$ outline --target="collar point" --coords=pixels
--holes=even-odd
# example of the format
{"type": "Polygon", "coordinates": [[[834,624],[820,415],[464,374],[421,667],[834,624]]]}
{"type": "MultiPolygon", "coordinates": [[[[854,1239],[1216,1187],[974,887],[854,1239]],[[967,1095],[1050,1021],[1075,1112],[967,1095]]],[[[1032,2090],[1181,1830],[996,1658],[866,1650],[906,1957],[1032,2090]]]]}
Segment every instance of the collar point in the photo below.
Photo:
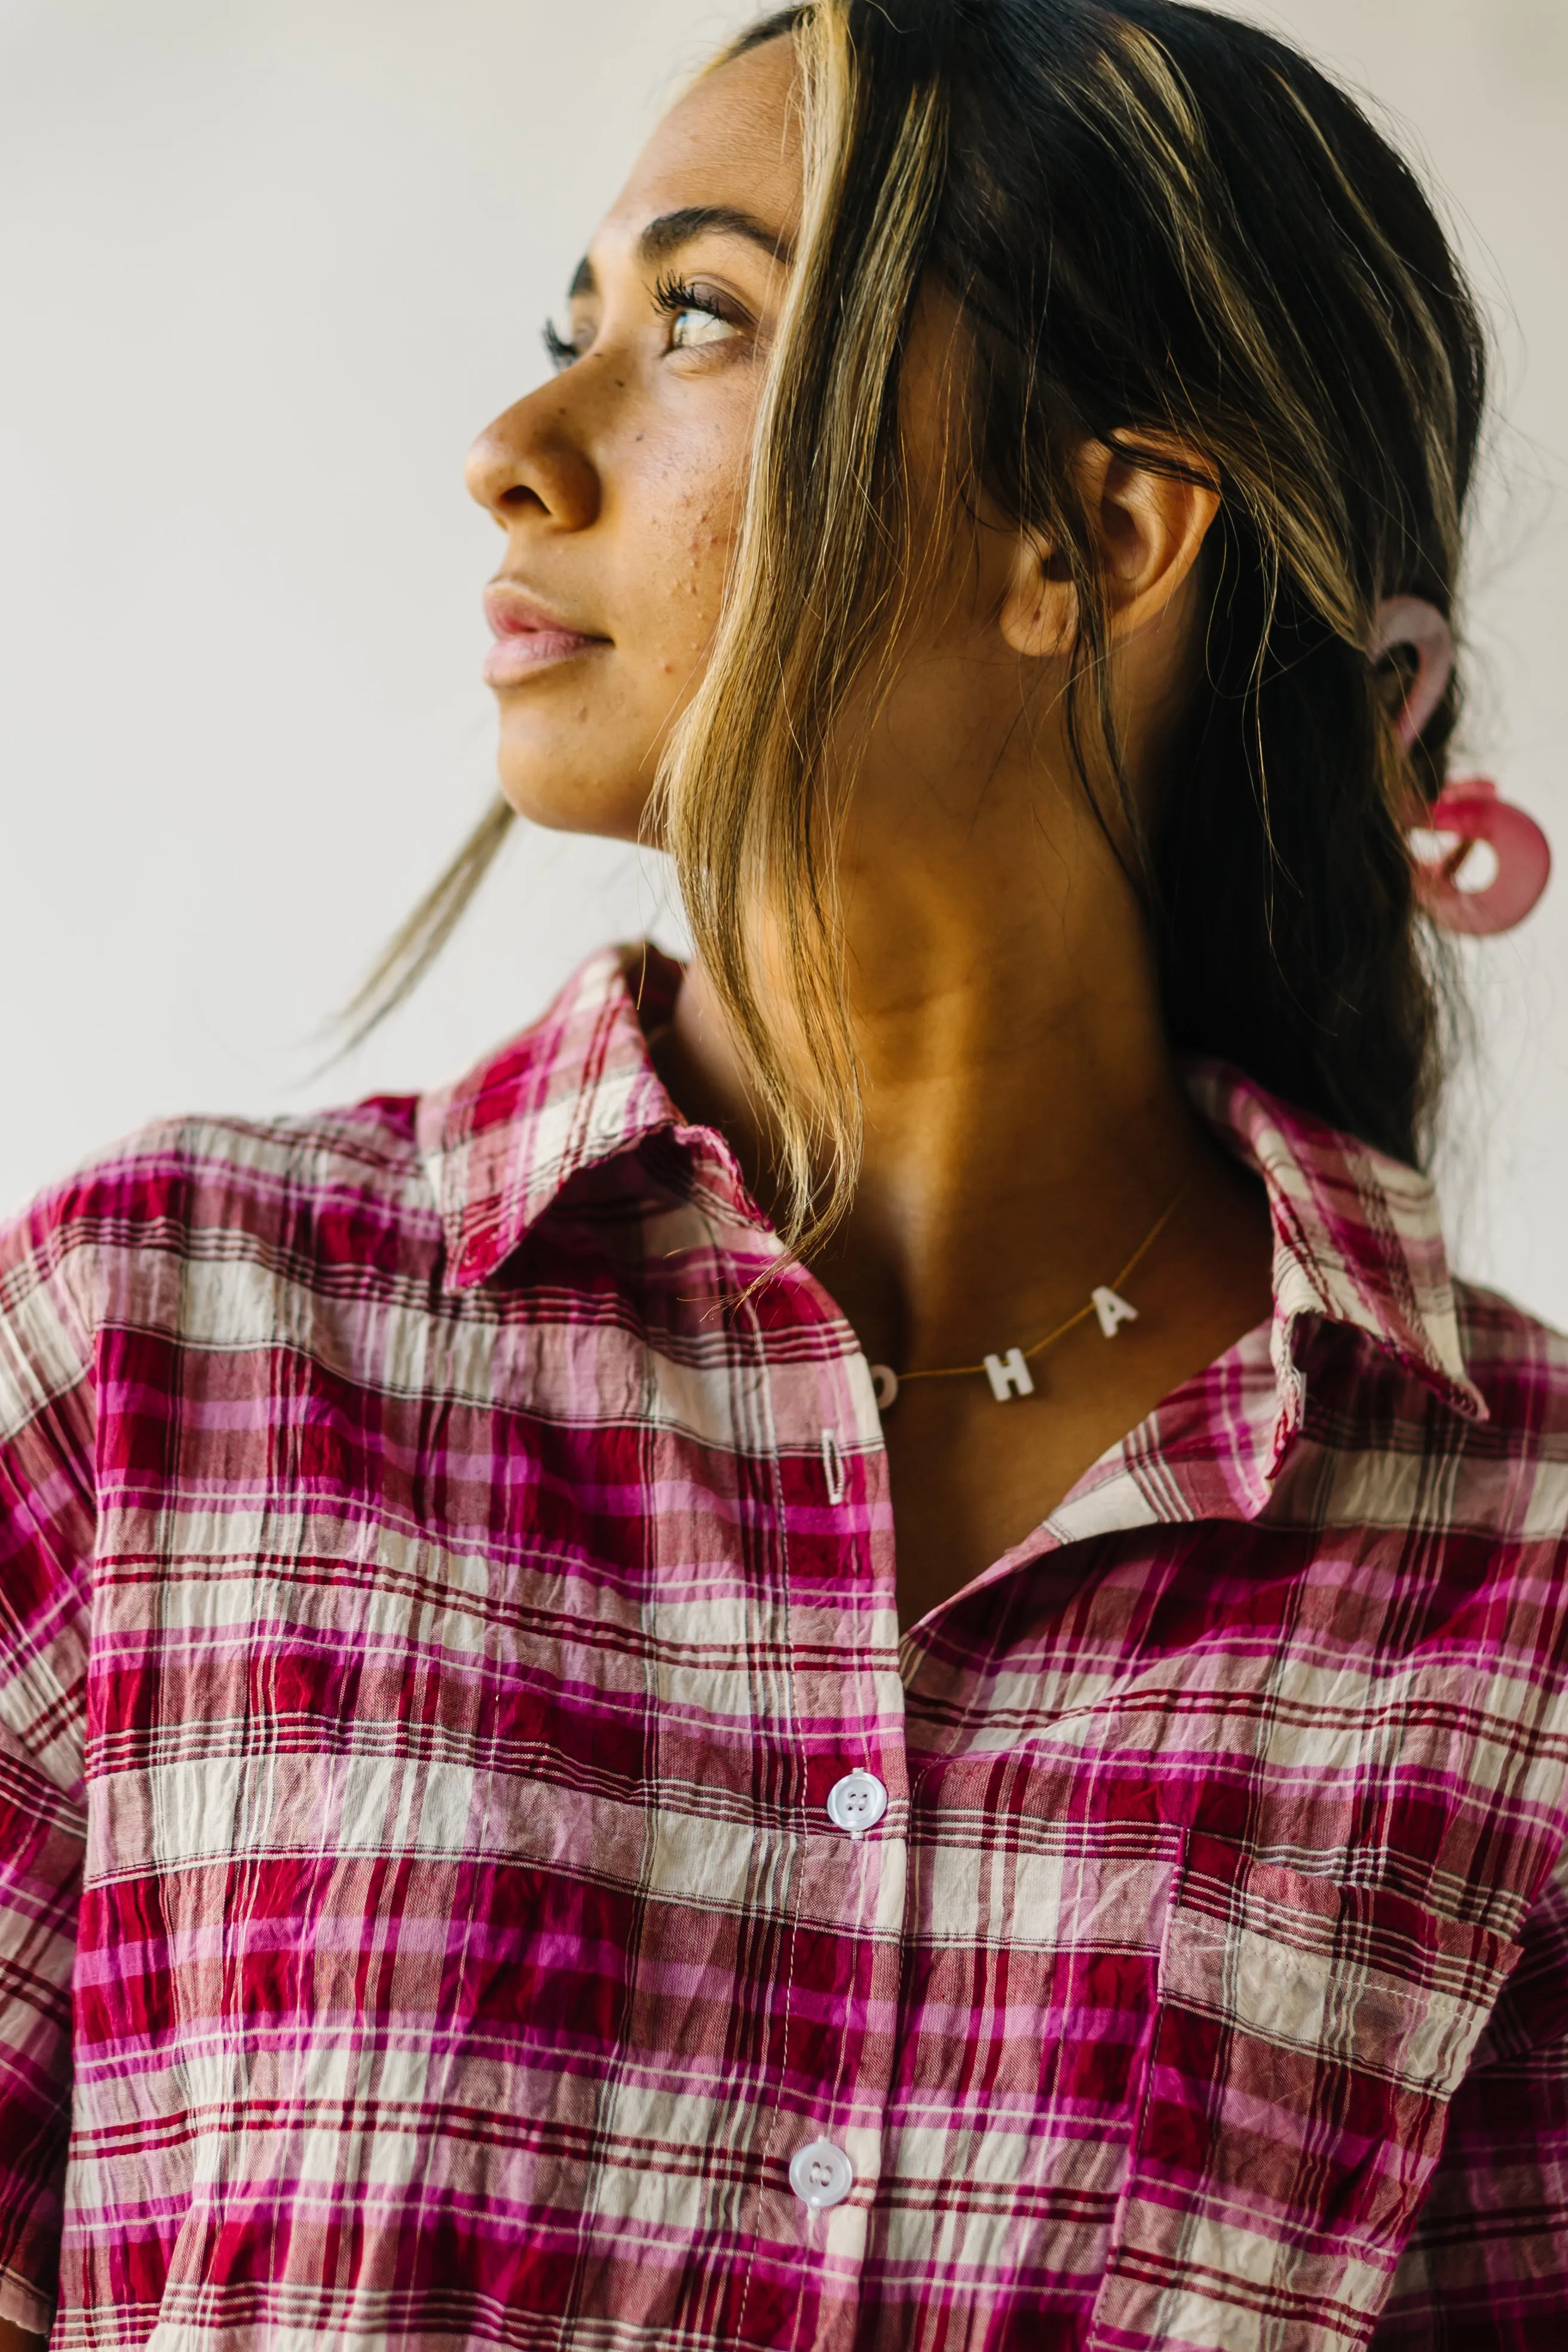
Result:
{"type": "Polygon", "coordinates": [[[496,1267],[497,1255],[490,1237],[467,1243],[447,1257],[442,1273],[442,1287],[448,1291],[464,1292],[479,1286],[496,1267]]]}

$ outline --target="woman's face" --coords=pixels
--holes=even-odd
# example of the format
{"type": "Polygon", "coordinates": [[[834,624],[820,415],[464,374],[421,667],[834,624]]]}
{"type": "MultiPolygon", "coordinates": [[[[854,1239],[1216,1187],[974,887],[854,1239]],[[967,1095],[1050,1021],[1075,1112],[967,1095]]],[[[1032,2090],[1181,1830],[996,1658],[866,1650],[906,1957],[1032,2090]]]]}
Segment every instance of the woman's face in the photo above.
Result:
{"type": "Polygon", "coordinates": [[[660,123],[597,234],[575,279],[561,371],[487,427],[469,457],[468,487],[505,532],[505,549],[486,600],[495,640],[485,671],[500,704],[501,789],[519,812],[546,825],[635,837],[668,732],[699,680],[718,620],[770,337],[778,315],[799,208],[802,173],[790,43],[778,39],[711,73],[660,123]]]}

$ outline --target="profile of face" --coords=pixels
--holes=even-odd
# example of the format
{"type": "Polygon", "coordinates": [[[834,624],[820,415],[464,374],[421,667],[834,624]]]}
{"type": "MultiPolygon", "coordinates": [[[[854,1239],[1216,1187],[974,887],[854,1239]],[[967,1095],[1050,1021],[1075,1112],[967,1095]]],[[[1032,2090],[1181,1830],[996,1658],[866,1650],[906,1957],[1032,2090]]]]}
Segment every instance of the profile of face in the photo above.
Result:
{"type": "Polygon", "coordinates": [[[790,96],[794,53],[776,40],[708,74],[660,123],[594,240],[572,289],[570,324],[554,377],[508,409],[479,437],[468,464],[469,488],[505,533],[505,551],[486,599],[495,641],[485,668],[500,712],[500,776],[504,793],[519,812],[548,826],[634,838],[669,732],[701,674],[719,616],[769,345],[783,297],[801,197],[801,151],[790,96]]]}
{"type": "MultiPolygon", "coordinates": [[[[702,678],[723,605],[767,365],[786,295],[803,197],[803,155],[793,45],[774,38],[712,69],[668,113],[645,148],[578,271],[555,374],[483,432],[469,459],[469,487],[506,535],[505,553],[486,596],[495,642],[485,669],[500,708],[500,783],[514,809],[542,824],[627,839],[637,837],[671,730],[702,678]]],[[[841,887],[864,901],[858,868],[892,926],[909,929],[908,890],[948,899],[972,883],[991,906],[1032,867],[1018,862],[1021,832],[1044,829],[1087,929],[1104,943],[1106,894],[1128,906],[1125,875],[1075,779],[1062,731],[1066,658],[1074,622],[1070,588],[1050,551],[971,486],[953,499],[953,450],[963,446],[965,330],[957,304],[929,280],[917,303],[899,382],[905,474],[928,578],[903,624],[890,679],[865,713],[848,706],[840,720],[856,792],[839,856],[841,887]],[[993,836],[989,871],[973,828],[983,815],[993,836]]],[[[1113,599],[1124,740],[1133,772],[1145,765],[1183,699],[1198,582],[1194,563],[1218,498],[1096,444],[1080,453],[1079,480],[1113,599]]],[[[1038,922],[1033,896],[1020,925],[1038,922]]]]}

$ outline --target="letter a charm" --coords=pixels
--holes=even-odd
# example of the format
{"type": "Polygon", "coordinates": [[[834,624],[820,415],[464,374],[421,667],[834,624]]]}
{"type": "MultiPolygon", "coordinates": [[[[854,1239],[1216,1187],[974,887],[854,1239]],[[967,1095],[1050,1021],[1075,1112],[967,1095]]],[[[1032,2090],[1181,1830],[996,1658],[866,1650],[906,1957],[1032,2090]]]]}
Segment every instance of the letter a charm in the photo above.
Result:
{"type": "Polygon", "coordinates": [[[984,1358],[984,1367],[994,1398],[999,1402],[1009,1402],[1011,1395],[1026,1396],[1034,1393],[1034,1383],[1026,1360],[1021,1350],[1015,1347],[1009,1349],[1005,1359],[994,1353],[989,1354],[984,1358]]]}
{"type": "Polygon", "coordinates": [[[1138,1311],[1112,1289],[1103,1286],[1095,1287],[1091,1295],[1092,1300],[1103,1335],[1108,1339],[1114,1337],[1121,1323],[1138,1319],[1138,1311]]]}

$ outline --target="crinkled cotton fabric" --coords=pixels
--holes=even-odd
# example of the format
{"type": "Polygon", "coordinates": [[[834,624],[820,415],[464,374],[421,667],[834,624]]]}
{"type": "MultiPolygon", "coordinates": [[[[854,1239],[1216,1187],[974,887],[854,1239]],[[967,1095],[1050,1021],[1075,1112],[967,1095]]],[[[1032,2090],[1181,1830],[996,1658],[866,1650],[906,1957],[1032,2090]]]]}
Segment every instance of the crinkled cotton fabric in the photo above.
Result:
{"type": "Polygon", "coordinates": [[[1568,1360],[1563,1342],[1502,1299],[1451,1281],[1426,1181],[1213,1066],[1190,1074],[1204,1115],[1268,1186],[1276,1241],[1273,1319],[1174,1392],[1004,1559],[900,1639],[888,1473],[868,1366],[814,1276],[784,1257],[719,1138],[682,1124],[650,1065],[643,1026],[667,1016],[675,969],[638,950],[595,959],[541,1023],[452,1089],[278,1122],[197,1120],[145,1130],[40,1200],[0,1246],[0,2313],[77,2347],[493,2346],[621,2352],[905,2352],[1557,2346],[1568,2294],[1568,1360]],[[847,2159],[848,2194],[816,2210],[791,2187],[791,2158],[819,2139],[847,2159]],[[855,1770],[886,1789],[882,1817],[850,1835],[827,1798],[855,1770]]]}

